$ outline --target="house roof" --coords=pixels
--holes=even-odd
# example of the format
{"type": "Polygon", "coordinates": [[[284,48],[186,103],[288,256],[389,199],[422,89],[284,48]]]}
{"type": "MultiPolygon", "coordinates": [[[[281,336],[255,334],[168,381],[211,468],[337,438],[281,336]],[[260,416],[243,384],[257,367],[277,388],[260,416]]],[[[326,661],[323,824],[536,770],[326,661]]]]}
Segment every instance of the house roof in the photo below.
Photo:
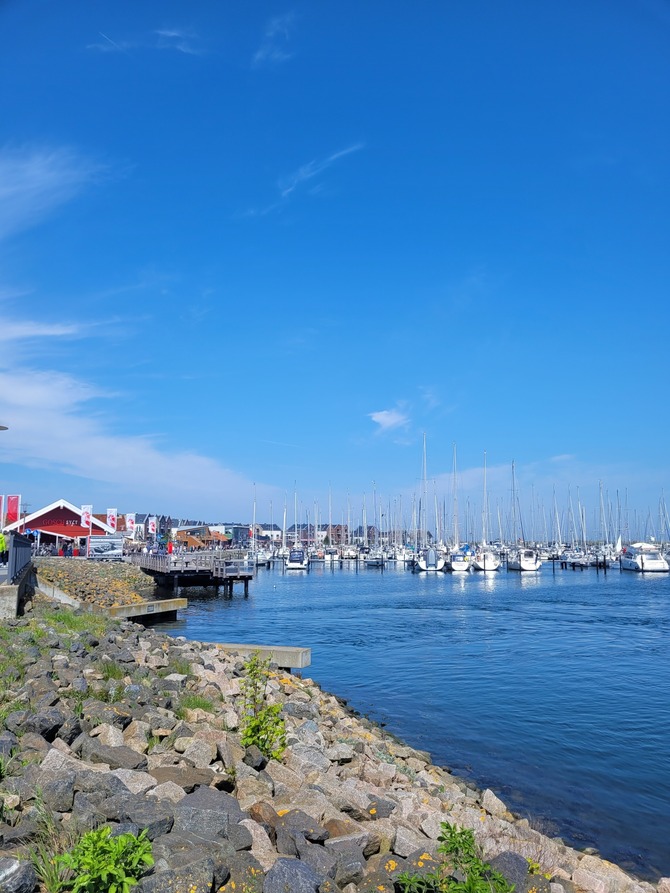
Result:
{"type": "Polygon", "coordinates": [[[116,533],[112,527],[92,515],[91,520],[91,529],[81,525],[81,507],[76,506],[64,499],[60,499],[12,523],[4,529],[9,532],[28,528],[59,536],[78,537],[91,535],[96,536],[116,533]]]}

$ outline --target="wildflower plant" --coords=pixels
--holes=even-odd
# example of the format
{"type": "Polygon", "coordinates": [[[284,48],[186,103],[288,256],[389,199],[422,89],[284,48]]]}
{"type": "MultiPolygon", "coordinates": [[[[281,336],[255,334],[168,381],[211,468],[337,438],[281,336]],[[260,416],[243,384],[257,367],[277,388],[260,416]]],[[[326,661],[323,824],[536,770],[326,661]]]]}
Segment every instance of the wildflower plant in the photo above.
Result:
{"type": "Polygon", "coordinates": [[[241,744],[246,747],[254,745],[268,758],[280,759],[286,747],[286,731],[284,721],[281,717],[281,704],[268,704],[266,694],[267,685],[270,675],[270,659],[261,659],[259,652],[254,652],[245,663],[246,676],[242,685],[243,697],[243,715],[241,723],[241,744]]]}
{"type": "Polygon", "coordinates": [[[512,893],[514,887],[508,883],[502,874],[494,869],[480,858],[472,831],[442,822],[439,838],[438,853],[442,860],[435,870],[422,874],[415,874],[404,872],[398,875],[395,880],[400,893],[512,893]]]}
{"type": "Polygon", "coordinates": [[[131,887],[137,884],[146,870],[154,864],[151,844],[144,829],[137,837],[130,833],[111,836],[110,826],[104,826],[98,829],[86,832],[72,850],[57,857],[57,864],[71,872],[72,876],[63,889],[77,893],[129,893],[131,887]]]}

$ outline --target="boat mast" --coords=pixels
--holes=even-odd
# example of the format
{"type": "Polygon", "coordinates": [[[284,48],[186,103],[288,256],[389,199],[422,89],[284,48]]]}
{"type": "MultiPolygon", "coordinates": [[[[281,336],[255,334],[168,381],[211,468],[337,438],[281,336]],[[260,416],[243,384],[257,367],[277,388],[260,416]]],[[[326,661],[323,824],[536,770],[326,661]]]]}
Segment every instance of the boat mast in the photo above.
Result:
{"type": "Polygon", "coordinates": [[[458,513],[457,491],[456,474],[456,445],[454,442],[453,447],[453,520],[454,550],[458,550],[459,546],[458,513]]]}
{"type": "Polygon", "coordinates": [[[483,476],[483,493],[482,516],[482,548],[486,547],[487,543],[488,504],[487,491],[486,464],[486,451],[484,451],[483,476]]]}

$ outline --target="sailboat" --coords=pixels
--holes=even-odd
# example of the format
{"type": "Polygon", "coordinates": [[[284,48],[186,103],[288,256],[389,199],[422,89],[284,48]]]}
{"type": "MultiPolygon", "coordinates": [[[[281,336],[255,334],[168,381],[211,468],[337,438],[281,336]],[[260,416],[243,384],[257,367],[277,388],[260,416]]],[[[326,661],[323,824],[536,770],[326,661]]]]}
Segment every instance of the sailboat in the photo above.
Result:
{"type": "Polygon", "coordinates": [[[453,453],[453,546],[448,559],[448,569],[453,573],[467,573],[470,569],[470,557],[469,548],[461,548],[458,521],[457,485],[456,466],[456,447],[454,443],[453,453]]]}
{"type": "Polygon", "coordinates": [[[285,570],[307,570],[309,566],[309,559],[307,551],[302,545],[299,538],[299,532],[297,514],[297,490],[294,495],[294,527],[295,535],[293,547],[289,551],[284,563],[285,570]]]}
{"type": "MultiPolygon", "coordinates": [[[[423,483],[423,508],[422,547],[418,554],[414,569],[421,572],[433,572],[444,571],[446,560],[444,554],[428,544],[427,519],[427,471],[426,448],[426,436],[424,432],[423,441],[423,467],[422,471],[423,483]]],[[[422,507],[420,503],[420,516],[422,507]]]]}
{"type": "Polygon", "coordinates": [[[488,502],[486,476],[486,452],[484,452],[484,477],[483,494],[482,517],[482,541],[475,551],[472,561],[472,565],[475,570],[485,572],[498,570],[500,566],[500,557],[487,542],[488,530],[488,502]]]}
{"type": "Polygon", "coordinates": [[[517,537],[517,499],[515,483],[515,466],[513,460],[512,465],[512,499],[513,529],[514,543],[508,554],[507,565],[507,570],[519,571],[523,572],[528,571],[538,571],[542,563],[536,550],[525,545],[522,526],[522,536],[520,540],[517,537]]]}

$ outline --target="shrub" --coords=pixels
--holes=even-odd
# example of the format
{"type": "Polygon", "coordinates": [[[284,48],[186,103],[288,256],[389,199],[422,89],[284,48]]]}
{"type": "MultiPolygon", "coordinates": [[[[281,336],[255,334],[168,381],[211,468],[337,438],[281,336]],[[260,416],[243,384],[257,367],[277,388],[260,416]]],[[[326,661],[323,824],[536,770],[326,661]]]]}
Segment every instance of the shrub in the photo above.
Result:
{"type": "Polygon", "coordinates": [[[442,862],[436,870],[423,874],[400,873],[395,880],[400,893],[512,893],[513,888],[502,875],[481,859],[478,853],[473,832],[468,829],[460,829],[445,822],[441,826],[442,830],[439,836],[438,854],[442,857],[442,862]]]}
{"type": "Polygon", "coordinates": [[[281,716],[281,704],[269,705],[266,700],[266,688],[269,677],[270,659],[262,660],[256,651],[245,663],[246,675],[243,685],[244,709],[241,725],[241,744],[246,747],[254,745],[268,758],[280,759],[286,747],[286,733],[285,724],[281,716]]]}
{"type": "Polygon", "coordinates": [[[104,826],[98,829],[86,832],[72,850],[57,857],[55,861],[73,873],[74,877],[67,882],[66,889],[76,893],[129,893],[131,887],[137,884],[144,871],[154,863],[151,851],[151,844],[146,835],[146,830],[142,831],[138,837],[128,833],[112,837],[109,826],[104,826]]]}

